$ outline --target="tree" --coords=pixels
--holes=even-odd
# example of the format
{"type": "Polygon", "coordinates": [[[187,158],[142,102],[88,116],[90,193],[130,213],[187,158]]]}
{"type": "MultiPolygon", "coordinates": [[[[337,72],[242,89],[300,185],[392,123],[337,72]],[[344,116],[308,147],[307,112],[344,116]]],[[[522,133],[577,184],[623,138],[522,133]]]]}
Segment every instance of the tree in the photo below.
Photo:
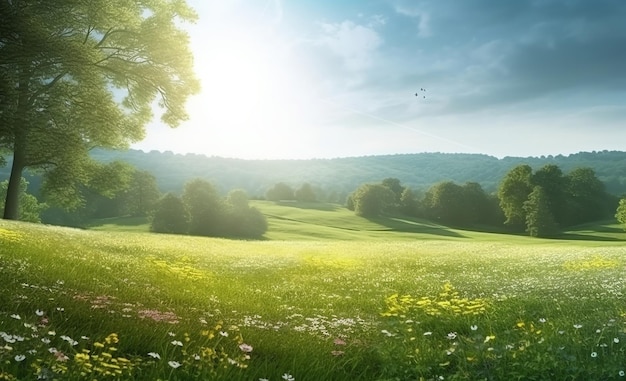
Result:
{"type": "Polygon", "coordinates": [[[90,175],[88,151],[95,147],[121,148],[144,137],[144,125],[152,119],[152,106],[157,103],[162,111],[161,120],[172,128],[187,118],[184,108],[185,100],[200,89],[193,71],[193,62],[187,34],[179,28],[181,23],[196,20],[195,12],[182,0],[142,1],[80,1],[64,0],[52,1],[23,0],[19,1],[0,1],[2,24],[0,32],[0,153],[8,151],[14,155],[5,202],[4,219],[18,219],[19,183],[25,168],[36,168],[44,172],[48,188],[70,197],[76,197],[78,185],[87,181],[90,175]]]}
{"type": "Polygon", "coordinates": [[[428,210],[428,215],[432,218],[444,223],[454,224],[461,226],[467,224],[466,203],[464,199],[464,191],[463,187],[450,181],[447,181],[436,184],[429,189],[425,198],[427,202],[425,206],[428,210]]]}
{"type": "Polygon", "coordinates": [[[161,194],[157,186],[156,179],[150,172],[146,171],[137,170],[133,172],[128,189],[120,196],[125,212],[133,216],[147,216],[154,208],[161,196],[161,194]]]}
{"type": "Polygon", "coordinates": [[[561,169],[556,165],[552,164],[548,164],[536,171],[531,177],[531,182],[533,186],[540,186],[545,194],[547,203],[551,213],[557,223],[563,224],[566,216],[566,186],[567,178],[563,176],[561,169]]]}
{"type": "Polygon", "coordinates": [[[610,196],[606,193],[604,184],[597,178],[593,169],[586,167],[573,169],[566,177],[567,191],[567,214],[564,223],[569,226],[597,220],[610,216],[609,210],[615,208],[608,208],[607,204],[611,203],[610,196]]]}
{"type": "Polygon", "coordinates": [[[376,217],[387,211],[390,207],[394,205],[395,195],[389,188],[381,184],[362,184],[352,195],[352,201],[353,199],[355,213],[360,216],[367,217],[376,217]]]}
{"type": "Polygon", "coordinates": [[[526,216],[523,206],[533,189],[531,181],[532,173],[532,168],[527,165],[519,165],[509,171],[501,183],[498,190],[498,197],[500,201],[500,206],[506,218],[505,224],[515,229],[522,229],[526,224],[526,216]]]}
{"type": "Polygon", "coordinates": [[[615,218],[622,224],[626,225],[626,197],[621,199],[620,199],[618,207],[616,211],[615,218]]]}
{"type": "MultiPolygon", "coordinates": [[[[36,197],[27,193],[28,182],[22,177],[20,184],[20,197],[19,212],[20,220],[23,221],[39,223],[41,222],[41,212],[45,210],[48,206],[44,203],[40,203],[36,197]]],[[[7,180],[0,182],[0,197],[5,197],[9,180],[7,180]]],[[[0,204],[0,213],[3,212],[3,206],[0,204]]]]}
{"type": "Polygon", "coordinates": [[[402,186],[400,180],[396,178],[386,178],[382,181],[382,185],[383,185],[387,187],[394,193],[395,197],[395,206],[400,206],[401,202],[402,194],[405,188],[406,187],[402,186]]]}
{"type": "Polygon", "coordinates": [[[270,201],[293,200],[295,200],[294,190],[288,185],[281,182],[276,184],[266,192],[266,199],[270,201]]]}
{"type": "Polygon", "coordinates": [[[189,215],[181,199],[172,193],[167,193],[157,204],[151,220],[150,231],[160,233],[183,234],[187,233],[189,221],[189,215]]]}
{"type": "Polygon", "coordinates": [[[268,226],[265,216],[257,209],[249,206],[248,197],[245,191],[240,189],[236,189],[229,192],[226,201],[228,213],[227,213],[225,225],[228,226],[226,234],[230,236],[257,238],[261,237],[267,230],[268,226]]]}
{"type": "Polygon", "coordinates": [[[410,216],[417,216],[420,212],[420,207],[419,202],[416,195],[415,195],[414,191],[409,188],[405,188],[401,195],[400,202],[400,206],[403,213],[410,216]]]}
{"type": "Polygon", "coordinates": [[[525,201],[523,206],[526,216],[526,230],[530,236],[537,237],[549,237],[558,231],[558,227],[555,221],[549,206],[548,196],[541,186],[535,186],[529,196],[527,201],[525,201]]]}
{"type": "Polygon", "coordinates": [[[296,190],[295,195],[296,200],[302,202],[314,202],[317,200],[316,195],[312,187],[309,183],[304,183],[300,188],[296,190]]]}
{"type": "Polygon", "coordinates": [[[223,201],[214,187],[210,182],[199,178],[190,181],[185,184],[183,192],[182,199],[190,215],[189,233],[193,235],[212,236],[218,236],[224,234],[224,228],[223,219],[225,214],[223,201]]]}

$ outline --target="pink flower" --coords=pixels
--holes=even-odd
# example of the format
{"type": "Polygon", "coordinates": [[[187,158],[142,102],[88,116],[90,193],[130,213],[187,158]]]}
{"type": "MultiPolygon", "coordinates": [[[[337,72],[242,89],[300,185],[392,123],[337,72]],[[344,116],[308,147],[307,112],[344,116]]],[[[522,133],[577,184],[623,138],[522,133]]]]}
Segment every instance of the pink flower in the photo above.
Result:
{"type": "Polygon", "coordinates": [[[333,343],[336,345],[346,345],[346,342],[343,340],[339,338],[335,338],[337,339],[334,339],[333,343]]]}

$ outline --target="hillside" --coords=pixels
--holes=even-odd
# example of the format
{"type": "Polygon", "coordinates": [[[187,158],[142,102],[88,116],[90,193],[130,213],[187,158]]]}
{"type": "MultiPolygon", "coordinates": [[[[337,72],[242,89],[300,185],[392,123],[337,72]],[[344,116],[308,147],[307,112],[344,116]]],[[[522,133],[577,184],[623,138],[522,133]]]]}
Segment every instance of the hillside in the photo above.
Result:
{"type": "MultiPolygon", "coordinates": [[[[626,193],[626,152],[617,151],[583,152],[567,156],[527,157],[507,157],[500,159],[492,156],[476,154],[459,154],[427,153],[302,160],[251,160],[233,159],[192,154],[185,155],[154,151],[148,153],[136,150],[120,151],[94,150],[91,157],[103,162],[122,160],[140,169],[149,171],[156,176],[159,188],[164,192],[170,191],[179,192],[185,182],[192,178],[199,177],[211,180],[223,193],[235,188],[245,189],[251,196],[263,196],[268,188],[278,182],[285,182],[296,187],[307,182],[324,192],[324,200],[342,203],[347,195],[363,183],[380,181],[391,176],[397,178],[406,186],[424,190],[438,182],[450,180],[460,184],[471,181],[480,183],[487,192],[494,192],[505,173],[518,164],[528,164],[537,169],[547,164],[556,164],[566,173],[577,167],[591,167],[606,185],[609,192],[618,195],[626,193]]],[[[36,176],[30,175],[31,191],[37,190],[40,180],[36,176]]],[[[10,165],[0,168],[0,180],[8,177],[10,165]]]]}

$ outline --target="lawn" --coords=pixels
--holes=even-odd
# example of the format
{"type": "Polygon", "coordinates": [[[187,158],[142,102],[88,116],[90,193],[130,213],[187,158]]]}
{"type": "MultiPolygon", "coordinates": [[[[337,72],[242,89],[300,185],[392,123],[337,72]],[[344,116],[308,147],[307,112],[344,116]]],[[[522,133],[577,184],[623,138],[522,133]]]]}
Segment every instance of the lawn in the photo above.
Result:
{"type": "Polygon", "coordinates": [[[356,220],[340,211],[266,205],[277,227],[282,223],[293,226],[282,238],[257,241],[245,241],[118,231],[91,231],[5,221],[0,222],[0,346],[0,379],[81,379],[352,380],[409,380],[512,379],[625,380],[626,367],[626,247],[623,242],[584,240],[545,240],[452,230],[437,234],[434,226],[420,221],[382,221],[356,220]],[[316,213],[329,213],[328,226],[316,213]],[[398,228],[414,225],[416,233],[398,228]]]}

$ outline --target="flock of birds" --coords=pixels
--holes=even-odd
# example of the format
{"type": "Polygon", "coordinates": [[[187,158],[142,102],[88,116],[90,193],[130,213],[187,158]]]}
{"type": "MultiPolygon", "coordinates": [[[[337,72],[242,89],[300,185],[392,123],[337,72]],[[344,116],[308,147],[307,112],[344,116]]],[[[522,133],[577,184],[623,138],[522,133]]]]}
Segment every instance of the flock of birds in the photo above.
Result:
{"type": "Polygon", "coordinates": [[[415,95],[417,97],[419,97],[421,93],[423,97],[424,100],[426,98],[424,92],[425,94],[426,90],[425,88],[420,88],[420,92],[416,92],[415,95]]]}

